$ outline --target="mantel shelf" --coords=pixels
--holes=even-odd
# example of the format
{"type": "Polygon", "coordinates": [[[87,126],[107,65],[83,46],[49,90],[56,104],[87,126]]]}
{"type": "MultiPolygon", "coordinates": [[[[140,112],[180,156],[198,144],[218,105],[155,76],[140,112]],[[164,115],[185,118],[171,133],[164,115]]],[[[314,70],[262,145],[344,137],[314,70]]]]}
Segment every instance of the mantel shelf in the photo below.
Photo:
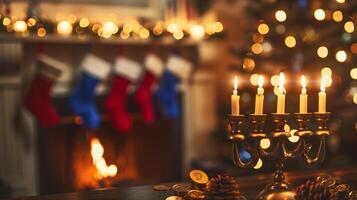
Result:
{"type": "Polygon", "coordinates": [[[57,43],[80,44],[102,44],[115,45],[119,44],[130,45],[152,45],[175,46],[195,46],[200,42],[190,39],[184,39],[181,41],[177,41],[173,39],[168,37],[160,39],[123,39],[116,37],[111,38],[107,39],[103,39],[90,37],[86,37],[82,38],[75,36],[71,36],[65,37],[54,35],[48,35],[42,38],[37,36],[31,35],[26,36],[5,34],[0,34],[0,41],[18,41],[26,43],[57,43]]]}

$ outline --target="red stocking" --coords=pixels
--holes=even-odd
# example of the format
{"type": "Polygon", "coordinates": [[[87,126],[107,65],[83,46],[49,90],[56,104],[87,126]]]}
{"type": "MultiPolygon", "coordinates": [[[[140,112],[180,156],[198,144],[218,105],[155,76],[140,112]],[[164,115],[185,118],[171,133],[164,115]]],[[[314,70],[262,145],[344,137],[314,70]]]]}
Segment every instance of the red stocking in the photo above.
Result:
{"type": "Polygon", "coordinates": [[[58,123],[59,118],[52,104],[50,94],[55,79],[59,76],[61,71],[50,65],[54,64],[52,59],[44,55],[40,55],[39,58],[43,65],[41,66],[40,70],[33,80],[30,86],[29,90],[25,96],[23,104],[24,104],[25,108],[29,111],[35,116],[38,121],[39,125],[45,128],[49,128],[52,127],[58,123]]]}
{"type": "Polygon", "coordinates": [[[153,54],[150,54],[146,57],[145,64],[146,71],[142,81],[135,95],[135,99],[139,107],[141,113],[144,119],[147,123],[152,123],[155,119],[155,115],[152,100],[152,87],[155,82],[156,79],[161,75],[163,68],[163,64],[161,60],[157,56],[153,54]]]}
{"type": "Polygon", "coordinates": [[[142,70],[139,64],[133,61],[123,57],[119,57],[116,61],[114,67],[116,75],[113,80],[112,87],[108,95],[105,103],[105,107],[110,116],[113,126],[117,130],[123,132],[129,132],[132,127],[132,120],[129,115],[126,108],[127,107],[126,103],[127,103],[128,94],[127,90],[130,83],[136,82],[140,76],[142,70]]]}

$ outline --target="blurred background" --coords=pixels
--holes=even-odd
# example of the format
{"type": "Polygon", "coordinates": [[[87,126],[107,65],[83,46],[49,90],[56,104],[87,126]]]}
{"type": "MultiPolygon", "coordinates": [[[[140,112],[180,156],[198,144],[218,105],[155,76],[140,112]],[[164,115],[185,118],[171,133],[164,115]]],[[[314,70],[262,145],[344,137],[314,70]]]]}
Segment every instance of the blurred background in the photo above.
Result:
{"type": "MultiPolygon", "coordinates": [[[[230,111],[230,96],[232,92],[234,75],[239,77],[238,92],[240,96],[241,113],[253,113],[259,74],[265,77],[264,113],[275,113],[278,74],[283,71],[286,76],[286,112],[292,113],[299,112],[300,76],[306,75],[309,98],[308,111],[317,111],[317,96],[320,89],[320,79],[323,74],[327,77],[327,109],[332,115],[329,126],[332,134],[328,139],[326,162],[315,166],[308,166],[298,159],[287,161],[286,170],[303,170],[350,167],[356,165],[357,117],[357,33],[355,29],[357,17],[357,0],[351,0],[173,0],[1,0],[0,17],[0,197],[48,194],[78,191],[106,187],[121,187],[187,180],[187,172],[193,168],[199,168],[212,175],[224,171],[240,176],[272,172],[273,166],[264,160],[253,169],[241,169],[233,165],[231,158],[231,145],[226,139],[226,118],[230,111]],[[156,55],[155,68],[162,66],[161,73],[153,73],[146,62],[150,54],[156,55]],[[118,57],[128,60],[123,71],[116,70],[118,57]],[[175,67],[169,67],[171,58],[177,58],[175,67]],[[110,100],[116,101],[114,109],[107,105],[110,100]],[[87,62],[88,55],[93,55],[95,59],[87,62]]],[[[241,149],[242,158],[249,160],[251,155],[241,149]]],[[[296,125],[292,123],[285,130],[294,132],[296,125]]],[[[289,140],[294,144],[299,138],[295,136],[289,140]]],[[[273,128],[267,125],[267,132],[273,128]]]]}

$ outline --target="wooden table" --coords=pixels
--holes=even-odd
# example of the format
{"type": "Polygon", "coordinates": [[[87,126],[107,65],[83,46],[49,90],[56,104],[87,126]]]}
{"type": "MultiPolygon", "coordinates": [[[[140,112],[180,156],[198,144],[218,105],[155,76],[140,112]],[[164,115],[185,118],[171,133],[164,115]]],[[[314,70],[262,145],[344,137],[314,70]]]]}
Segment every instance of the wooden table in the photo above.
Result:
{"type": "MultiPolygon", "coordinates": [[[[90,191],[86,191],[75,193],[71,193],[50,195],[31,197],[14,198],[17,200],[75,200],[79,199],[84,200],[151,200],[164,200],[168,196],[173,195],[172,191],[165,192],[155,191],[151,188],[154,186],[137,186],[139,187],[123,188],[115,188],[101,189],[90,191]]],[[[295,186],[304,182],[309,178],[324,174],[330,174],[336,179],[340,179],[351,185],[353,189],[357,189],[357,167],[348,167],[350,168],[345,168],[310,171],[302,171],[286,173],[286,179],[295,186]]],[[[242,177],[238,178],[240,185],[242,194],[248,198],[246,199],[254,199],[258,192],[263,189],[265,185],[271,182],[271,174],[266,174],[264,175],[242,177]]],[[[172,185],[171,183],[166,185],[172,185]]]]}

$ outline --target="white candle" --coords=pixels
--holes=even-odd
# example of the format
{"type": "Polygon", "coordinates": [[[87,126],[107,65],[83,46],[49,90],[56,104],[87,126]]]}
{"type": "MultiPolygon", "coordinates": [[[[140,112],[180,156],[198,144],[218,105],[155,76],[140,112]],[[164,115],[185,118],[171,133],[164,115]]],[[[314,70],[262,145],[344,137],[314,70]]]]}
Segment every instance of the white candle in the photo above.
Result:
{"type": "Polygon", "coordinates": [[[300,102],[299,113],[307,113],[307,107],[308,97],[306,87],[307,84],[305,76],[304,75],[301,77],[301,81],[302,87],[300,97],[300,102]]]}
{"type": "Polygon", "coordinates": [[[320,91],[318,95],[319,96],[318,100],[319,98],[318,104],[319,102],[318,107],[318,112],[321,113],[325,113],[326,111],[326,100],[325,85],[326,77],[324,76],[322,76],[320,86],[320,91]]]}
{"type": "Polygon", "coordinates": [[[285,112],[285,90],[284,86],[285,82],[285,77],[284,73],[281,72],[279,76],[279,88],[277,98],[277,114],[284,114],[285,112]]]}
{"type": "Polygon", "coordinates": [[[238,80],[237,75],[234,79],[234,87],[233,94],[231,96],[231,115],[235,116],[239,115],[240,111],[239,105],[240,95],[239,97],[237,89],[238,85],[238,80]]]}
{"type": "Polygon", "coordinates": [[[264,78],[263,76],[259,76],[258,83],[258,87],[256,96],[255,105],[255,114],[263,114],[264,95],[264,91],[263,87],[264,83],[264,78]]]}

